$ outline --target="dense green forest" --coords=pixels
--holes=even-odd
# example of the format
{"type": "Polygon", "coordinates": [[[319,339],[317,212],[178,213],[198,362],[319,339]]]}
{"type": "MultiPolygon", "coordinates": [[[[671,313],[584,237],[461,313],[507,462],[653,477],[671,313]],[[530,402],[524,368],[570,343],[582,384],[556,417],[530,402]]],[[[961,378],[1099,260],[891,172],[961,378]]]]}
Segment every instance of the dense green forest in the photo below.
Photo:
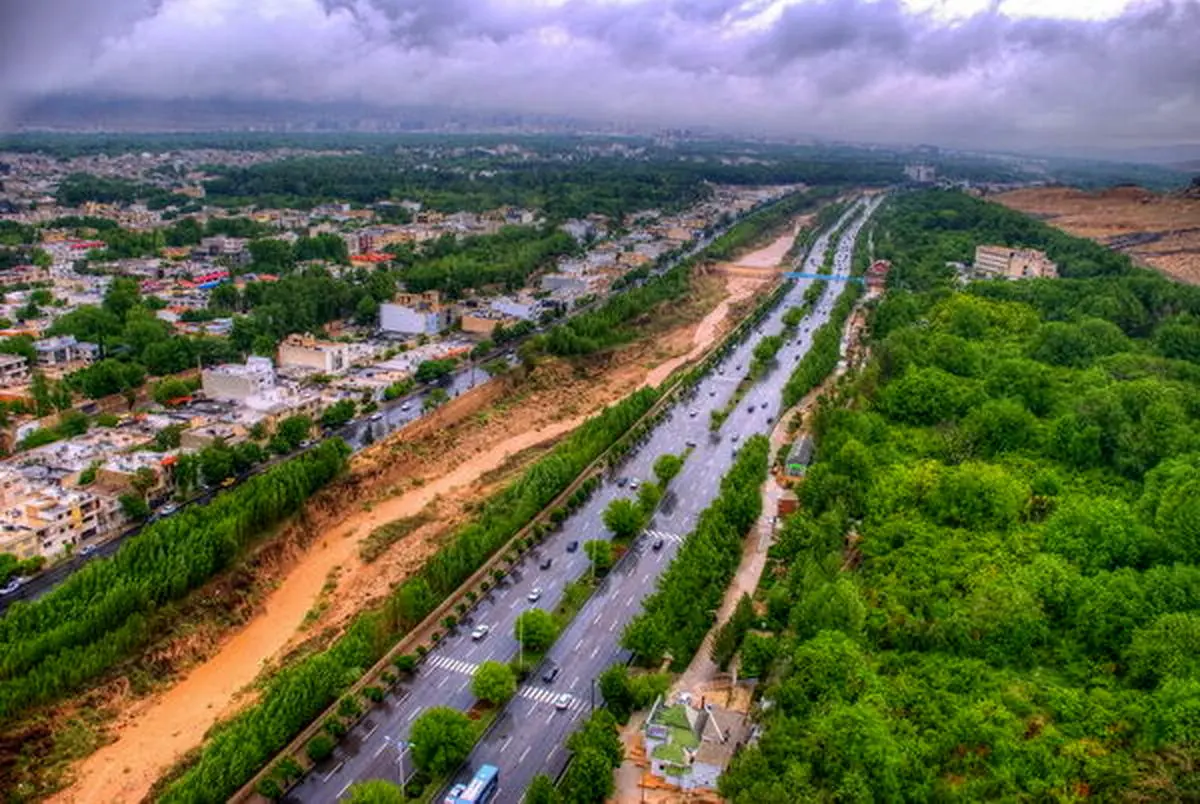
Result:
{"type": "Polygon", "coordinates": [[[449,212],[464,210],[477,212],[504,206],[541,209],[552,218],[570,218],[598,212],[618,219],[627,213],[650,208],[682,208],[707,196],[703,173],[694,167],[609,160],[567,165],[544,163],[500,165],[481,171],[458,168],[418,169],[411,158],[368,155],[357,156],[296,158],[225,171],[222,176],[206,183],[207,196],[216,202],[240,204],[250,200],[298,206],[338,199],[367,203],[391,199],[413,199],[429,208],[449,212]]]}
{"type": "Polygon", "coordinates": [[[178,195],[159,187],[138,184],[121,179],[102,177],[86,173],[73,173],[64,178],[59,185],[55,197],[58,204],[67,207],[77,206],[87,201],[127,204],[140,200],[146,202],[150,209],[161,209],[174,204],[188,203],[189,199],[185,196],[178,195]]]}
{"type": "Polygon", "coordinates": [[[900,178],[900,163],[892,159],[866,160],[785,157],[767,164],[730,164],[720,159],[681,160],[665,153],[658,158],[643,160],[590,158],[566,164],[555,160],[524,162],[491,161],[480,165],[448,165],[436,170],[418,169],[412,156],[379,156],[305,157],[222,171],[221,176],[205,184],[209,198],[236,205],[250,201],[301,206],[323,200],[346,199],[361,203],[407,198],[420,201],[430,208],[447,211],[466,210],[481,211],[505,205],[542,209],[553,219],[600,213],[619,219],[623,214],[651,208],[678,209],[695,203],[708,196],[708,183],[755,185],[804,182],[813,185],[857,183],[884,184],[900,178]]]}
{"type": "Polygon", "coordinates": [[[6,720],[24,709],[77,690],[153,640],[159,612],[231,564],[250,540],[297,511],[309,497],[341,472],[350,449],[336,438],[249,480],[206,505],[193,506],[150,525],[128,540],[111,559],[91,561],[38,601],[14,603],[0,620],[0,720],[6,720]]]}
{"type": "Polygon", "coordinates": [[[493,235],[465,237],[460,240],[448,235],[424,247],[419,254],[405,258],[406,249],[398,251],[397,263],[402,271],[405,287],[412,292],[437,290],[456,298],[467,292],[493,286],[512,292],[524,287],[534,272],[551,269],[558,258],[580,252],[579,244],[568,233],[554,227],[543,228],[508,226],[493,235]]]}
{"type": "MultiPolygon", "coordinates": [[[[418,573],[398,586],[380,610],[362,613],[330,648],[283,669],[266,685],[257,704],[215,728],[194,765],[164,792],[163,802],[219,802],[228,798],[388,650],[401,635],[428,615],[490,556],[564,491],[594,459],[622,437],[659,397],[656,389],[642,389],[587,421],[517,479],[482,505],[476,519],[458,530],[418,573]]],[[[568,505],[572,508],[581,504],[598,480],[575,493],[568,505]]]]}
{"type": "Polygon", "coordinates": [[[742,647],[743,673],[764,678],[764,733],[760,743],[741,752],[721,781],[721,793],[737,804],[820,800],[1194,800],[1200,793],[1200,497],[1200,299],[1196,290],[1131,267],[1126,259],[995,206],[950,192],[901,195],[880,215],[875,242],[894,260],[893,289],[873,314],[874,357],[860,376],[815,416],[818,459],[801,490],[802,511],[785,521],[758,594],[766,610],[742,647]],[[949,284],[943,261],[966,258],[977,242],[1040,245],[1059,261],[1063,280],[976,283],[959,292],[949,284]]]}

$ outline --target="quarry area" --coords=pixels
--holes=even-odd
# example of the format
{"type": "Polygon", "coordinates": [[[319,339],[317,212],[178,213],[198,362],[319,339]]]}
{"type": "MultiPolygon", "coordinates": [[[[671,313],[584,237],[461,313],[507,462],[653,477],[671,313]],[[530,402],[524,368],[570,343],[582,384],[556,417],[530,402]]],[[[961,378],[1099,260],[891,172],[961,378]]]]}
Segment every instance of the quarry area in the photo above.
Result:
{"type": "Polygon", "coordinates": [[[1120,186],[1097,192],[1092,192],[1066,187],[1042,187],[1021,189],[996,195],[989,199],[1040,219],[1071,234],[1091,239],[1127,254],[1141,265],[1157,270],[1174,279],[1193,284],[1200,284],[1200,183],[1194,181],[1190,188],[1174,193],[1157,193],[1135,186],[1120,186]]]}

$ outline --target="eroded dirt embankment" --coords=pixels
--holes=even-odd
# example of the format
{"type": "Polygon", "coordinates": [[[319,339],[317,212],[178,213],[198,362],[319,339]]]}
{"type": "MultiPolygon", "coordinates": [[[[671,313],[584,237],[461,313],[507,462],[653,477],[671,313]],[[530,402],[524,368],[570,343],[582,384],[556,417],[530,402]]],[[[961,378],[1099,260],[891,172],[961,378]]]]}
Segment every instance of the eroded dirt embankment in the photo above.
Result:
{"type": "Polygon", "coordinates": [[[168,768],[201,742],[206,731],[218,720],[242,708],[253,694],[243,692],[263,670],[319,632],[334,633],[356,612],[387,594],[393,585],[419,567],[454,526],[470,515],[472,503],[506,480],[526,462],[512,458],[528,454],[562,436],[604,406],[646,383],[658,384],[678,366],[702,353],[726,331],[740,308],[750,304],[759,283],[739,278],[726,281],[710,277],[698,279],[693,297],[647,328],[650,336],[582,369],[548,361],[523,380],[491,385],[451,403],[439,416],[382,442],[354,459],[351,478],[311,507],[308,545],[280,557],[269,580],[274,589],[261,597],[241,627],[223,636],[171,687],[141,701],[121,697],[109,702],[121,711],[109,730],[113,741],[76,764],[73,784],[55,798],[65,802],[140,801],[168,768]],[[371,564],[358,558],[359,541],[381,524],[425,512],[430,519],[371,564]]]}
{"type": "Polygon", "coordinates": [[[1159,194],[1138,187],[1124,186],[1096,192],[1089,192],[1067,187],[1028,188],[995,195],[989,199],[1038,218],[1070,234],[1091,239],[1129,254],[1136,261],[1183,282],[1200,285],[1200,199],[1185,193],[1159,194]]]}

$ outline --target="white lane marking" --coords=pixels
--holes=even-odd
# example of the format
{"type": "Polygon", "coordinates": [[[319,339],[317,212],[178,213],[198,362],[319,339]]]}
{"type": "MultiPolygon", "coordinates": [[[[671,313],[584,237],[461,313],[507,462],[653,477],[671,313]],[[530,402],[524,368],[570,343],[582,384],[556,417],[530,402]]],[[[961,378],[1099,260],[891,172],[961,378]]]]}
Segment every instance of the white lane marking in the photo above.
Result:
{"type": "Polygon", "coordinates": [[[453,659],[439,655],[432,655],[428,660],[430,664],[436,667],[467,675],[473,675],[478,668],[477,664],[456,659],[453,659]]]}
{"type": "Polygon", "coordinates": [[[525,760],[527,756],[530,752],[532,746],[526,746],[526,747],[521,754],[518,759],[518,764],[521,764],[525,760]]]}
{"type": "Polygon", "coordinates": [[[415,709],[414,711],[410,712],[406,719],[406,720],[410,722],[415,719],[415,718],[419,713],[421,709],[415,709]]]}
{"type": "Polygon", "coordinates": [[[599,646],[597,645],[594,649],[591,655],[593,659],[597,656],[599,650],[599,646]]]}
{"type": "Polygon", "coordinates": [[[344,762],[339,762],[323,779],[324,783],[326,783],[334,776],[340,771],[343,766],[344,762]]]}
{"type": "Polygon", "coordinates": [[[615,619],[610,625],[608,629],[610,633],[614,631],[618,623],[615,619]]]}
{"type": "Polygon", "coordinates": [[[348,782],[338,793],[337,798],[340,799],[347,791],[352,782],[348,782]]]}

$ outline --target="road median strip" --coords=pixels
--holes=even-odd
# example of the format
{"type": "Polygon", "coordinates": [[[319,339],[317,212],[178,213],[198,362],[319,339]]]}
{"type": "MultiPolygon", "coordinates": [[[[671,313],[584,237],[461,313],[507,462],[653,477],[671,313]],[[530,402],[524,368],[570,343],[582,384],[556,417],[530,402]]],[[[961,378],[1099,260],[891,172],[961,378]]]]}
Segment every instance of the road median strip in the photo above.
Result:
{"type": "MultiPolygon", "coordinates": [[[[369,671],[342,692],[328,677],[320,690],[325,701],[358,695],[373,682],[380,683],[391,664],[414,651],[424,652],[440,638],[442,625],[455,606],[477,590],[489,588],[488,576],[498,572],[502,562],[511,562],[545,536],[555,524],[565,518],[568,505],[573,498],[577,507],[586,497],[585,484],[598,485],[600,473],[617,462],[636,446],[637,441],[664,416],[667,408],[686,389],[693,387],[723,355],[783,296],[784,285],[779,288],[694,364],[681,366],[664,382],[665,390],[643,389],[625,400],[641,396],[650,406],[575,476],[575,480],[549,502],[539,508],[523,526],[491,553],[491,557],[455,588],[435,608],[411,626],[393,647],[377,657],[371,655],[372,633],[379,631],[381,612],[362,614],[332,648],[305,662],[315,662],[343,646],[348,659],[371,665],[369,671]]],[[[228,762],[217,758],[222,754],[230,754],[233,749],[215,750],[214,745],[239,724],[249,730],[249,714],[263,709],[261,704],[216,727],[206,750],[201,752],[199,761],[163,790],[163,801],[192,801],[189,791],[224,790],[231,801],[248,801],[267,780],[275,780],[280,793],[296,782],[302,774],[277,774],[278,762],[255,773],[250,780],[237,789],[229,775],[228,762]]],[[[326,719],[336,708],[332,706],[305,718],[308,725],[280,751],[286,757],[299,756],[304,762],[304,745],[324,728],[326,719]]],[[[257,758],[238,757],[240,765],[265,763],[279,748],[263,756],[260,749],[257,758]]],[[[352,729],[361,717],[346,725],[352,729]]],[[[387,611],[386,616],[395,616],[401,612],[387,611]]],[[[343,661],[334,664],[352,667],[343,661]]]]}

